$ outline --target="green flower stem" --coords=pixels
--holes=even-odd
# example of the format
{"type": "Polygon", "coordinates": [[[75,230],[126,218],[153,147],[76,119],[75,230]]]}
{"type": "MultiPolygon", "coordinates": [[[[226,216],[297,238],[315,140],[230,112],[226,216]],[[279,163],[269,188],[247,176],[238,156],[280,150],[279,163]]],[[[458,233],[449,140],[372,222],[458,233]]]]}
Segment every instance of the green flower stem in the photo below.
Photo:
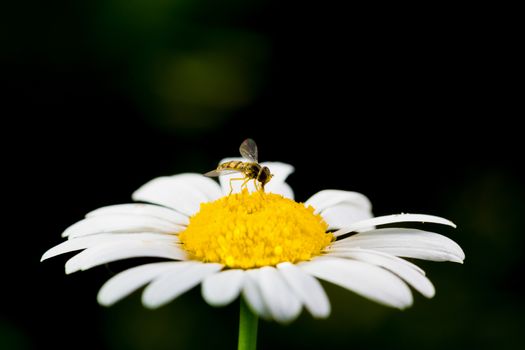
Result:
{"type": "Polygon", "coordinates": [[[257,334],[258,320],[258,316],[251,311],[242,297],[241,296],[240,309],[239,338],[238,343],[238,350],[256,350],[257,334]]]}

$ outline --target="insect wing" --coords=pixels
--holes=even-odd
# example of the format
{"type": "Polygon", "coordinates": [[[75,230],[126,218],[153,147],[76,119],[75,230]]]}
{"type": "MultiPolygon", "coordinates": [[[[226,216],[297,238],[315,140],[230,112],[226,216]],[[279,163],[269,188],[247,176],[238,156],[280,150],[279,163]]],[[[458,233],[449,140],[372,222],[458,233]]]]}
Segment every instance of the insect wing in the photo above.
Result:
{"type": "Polygon", "coordinates": [[[253,162],[257,163],[258,161],[258,151],[257,146],[254,140],[252,139],[246,139],[241,145],[239,150],[242,157],[251,162],[253,162]]]}
{"type": "Polygon", "coordinates": [[[211,177],[215,177],[237,173],[240,171],[236,170],[227,169],[223,170],[217,170],[215,169],[204,174],[204,176],[211,177]]]}

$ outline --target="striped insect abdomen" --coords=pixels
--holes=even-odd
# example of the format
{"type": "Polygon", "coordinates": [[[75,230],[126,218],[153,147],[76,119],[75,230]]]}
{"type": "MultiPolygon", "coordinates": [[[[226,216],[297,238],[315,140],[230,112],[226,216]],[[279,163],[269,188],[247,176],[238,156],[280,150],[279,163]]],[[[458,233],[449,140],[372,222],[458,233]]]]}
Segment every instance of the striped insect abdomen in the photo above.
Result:
{"type": "Polygon", "coordinates": [[[234,170],[241,171],[244,169],[245,163],[241,161],[228,161],[230,162],[226,162],[219,165],[217,169],[218,171],[225,170],[234,170]]]}

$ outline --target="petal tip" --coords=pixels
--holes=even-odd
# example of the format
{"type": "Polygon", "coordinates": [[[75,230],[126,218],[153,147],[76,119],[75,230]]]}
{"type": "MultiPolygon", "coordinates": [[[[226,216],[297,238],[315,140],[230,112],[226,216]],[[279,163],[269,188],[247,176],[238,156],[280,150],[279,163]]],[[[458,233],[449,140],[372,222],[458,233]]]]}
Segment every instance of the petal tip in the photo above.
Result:
{"type": "Polygon", "coordinates": [[[424,289],[420,289],[418,290],[424,297],[428,299],[432,299],[435,296],[436,292],[434,285],[431,282],[428,287],[424,289]]]}
{"type": "Polygon", "coordinates": [[[71,262],[71,260],[65,263],[65,274],[67,274],[68,275],[78,271],[82,269],[81,268],[78,263],[71,262]]]}
{"type": "Polygon", "coordinates": [[[101,306],[108,307],[112,306],[115,302],[109,299],[104,295],[102,295],[99,293],[97,297],[97,301],[101,306]]]}
{"type": "Polygon", "coordinates": [[[325,319],[329,317],[331,313],[331,311],[329,307],[326,311],[324,309],[323,312],[319,312],[312,316],[316,319],[325,319]]]}
{"type": "Polygon", "coordinates": [[[457,247],[459,251],[454,255],[452,255],[450,261],[453,262],[461,264],[464,264],[465,256],[465,254],[459,245],[457,247]]]}
{"type": "Polygon", "coordinates": [[[150,310],[154,310],[159,308],[162,304],[157,303],[147,299],[148,298],[142,298],[142,303],[144,307],[150,310]]]}

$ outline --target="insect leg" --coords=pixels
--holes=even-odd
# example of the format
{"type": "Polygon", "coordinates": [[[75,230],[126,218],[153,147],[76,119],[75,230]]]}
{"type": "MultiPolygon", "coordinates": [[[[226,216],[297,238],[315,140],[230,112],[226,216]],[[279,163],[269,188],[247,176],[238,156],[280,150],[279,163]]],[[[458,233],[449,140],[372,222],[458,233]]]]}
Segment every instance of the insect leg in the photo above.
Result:
{"type": "MultiPolygon", "coordinates": [[[[231,195],[233,191],[232,182],[232,181],[243,180],[245,179],[242,177],[240,178],[232,178],[229,180],[230,190],[229,195],[231,195]]],[[[242,186],[241,187],[242,189],[242,186]]]]}
{"type": "Polygon", "coordinates": [[[255,178],[254,180],[255,186],[257,190],[257,193],[262,197],[260,198],[264,199],[264,184],[262,182],[258,182],[255,178]]]}
{"type": "Polygon", "coordinates": [[[247,184],[250,180],[250,178],[245,178],[243,184],[241,185],[241,189],[245,188],[247,185],[247,184]]]}

